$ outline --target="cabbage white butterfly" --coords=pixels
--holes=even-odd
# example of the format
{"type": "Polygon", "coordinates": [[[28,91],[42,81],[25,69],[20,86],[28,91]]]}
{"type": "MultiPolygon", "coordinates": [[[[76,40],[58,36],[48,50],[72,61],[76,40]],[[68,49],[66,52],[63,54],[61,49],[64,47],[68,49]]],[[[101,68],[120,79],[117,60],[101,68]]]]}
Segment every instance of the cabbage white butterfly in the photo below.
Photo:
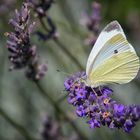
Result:
{"type": "Polygon", "coordinates": [[[134,49],[131,44],[127,41],[126,37],[120,25],[117,21],[113,21],[106,26],[100,34],[93,48],[92,49],[87,62],[86,71],[87,79],[86,81],[88,85],[92,87],[96,87],[100,85],[108,84],[109,83],[113,83],[124,84],[129,82],[136,77],[137,73],[139,69],[139,59],[134,49]]]}

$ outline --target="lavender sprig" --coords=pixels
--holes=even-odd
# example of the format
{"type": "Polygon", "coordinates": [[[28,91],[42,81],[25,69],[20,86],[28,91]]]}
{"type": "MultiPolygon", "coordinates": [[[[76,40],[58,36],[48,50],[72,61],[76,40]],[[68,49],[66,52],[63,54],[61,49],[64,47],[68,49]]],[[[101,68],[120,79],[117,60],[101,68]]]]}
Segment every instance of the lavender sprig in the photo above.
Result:
{"type": "Polygon", "coordinates": [[[50,8],[51,6],[54,2],[54,0],[26,0],[32,7],[36,13],[39,18],[41,18],[46,17],[46,13],[50,8]]]}
{"type": "Polygon", "coordinates": [[[43,140],[52,140],[53,139],[60,140],[61,134],[60,130],[60,126],[58,122],[53,120],[52,119],[51,117],[46,115],[45,119],[43,123],[43,128],[41,133],[43,140]]]}
{"type": "Polygon", "coordinates": [[[87,27],[87,28],[90,32],[89,36],[86,38],[85,43],[86,45],[90,45],[93,46],[96,40],[99,33],[99,28],[101,20],[101,7],[100,3],[94,1],[92,4],[92,11],[90,15],[89,15],[85,12],[84,12],[81,20],[81,24],[87,27]]]}
{"type": "Polygon", "coordinates": [[[9,56],[9,60],[10,60],[12,64],[9,70],[26,68],[25,72],[27,77],[32,79],[33,80],[38,80],[43,77],[47,69],[46,64],[40,64],[39,58],[37,54],[36,48],[33,44],[32,46],[30,40],[30,35],[32,32],[35,22],[30,22],[30,11],[28,3],[23,3],[23,4],[20,10],[15,10],[15,13],[14,18],[10,19],[10,21],[9,22],[14,29],[14,31],[9,33],[5,33],[5,34],[7,37],[7,42],[6,46],[10,54],[9,56]]]}
{"type": "Polygon", "coordinates": [[[46,20],[50,28],[47,28],[46,25],[43,25],[44,24],[42,18],[40,18],[40,21],[42,25],[44,29],[45,27],[45,30],[48,32],[46,33],[45,33],[38,31],[36,33],[40,39],[44,40],[45,41],[49,40],[50,39],[57,39],[58,35],[58,33],[56,31],[56,27],[53,22],[51,18],[48,16],[47,15],[46,20]]]}
{"type": "Polygon", "coordinates": [[[136,122],[140,120],[140,105],[125,105],[118,103],[110,97],[113,91],[109,88],[104,86],[101,88],[96,88],[92,89],[92,88],[87,86],[83,81],[84,80],[79,80],[83,77],[85,77],[85,72],[80,72],[65,80],[64,85],[67,92],[68,90],[68,103],[69,103],[76,107],[76,112],[77,116],[85,118],[89,118],[87,122],[90,128],[98,128],[102,126],[103,125],[105,125],[112,129],[114,128],[118,128],[118,129],[122,128],[125,132],[131,132],[132,128],[136,125],[136,122]]]}
{"type": "Polygon", "coordinates": [[[62,129],[62,125],[61,125],[59,120],[55,119],[50,116],[46,115],[46,116],[43,122],[43,126],[41,132],[41,133],[43,140],[80,140],[80,136],[79,138],[78,135],[75,133],[70,133],[66,136],[67,135],[63,134],[62,129]]]}
{"type": "Polygon", "coordinates": [[[39,31],[36,32],[36,33],[39,37],[41,39],[45,41],[47,41],[49,39],[56,38],[58,34],[57,34],[55,25],[54,24],[51,18],[48,14],[47,11],[48,13],[48,11],[51,7],[54,1],[55,0],[40,0],[42,1],[36,0],[37,1],[33,0],[27,0],[27,1],[31,6],[34,11],[36,16],[41,20],[44,18],[45,18],[47,23],[48,23],[49,27],[48,29],[47,27],[47,33],[43,33],[39,31]]]}

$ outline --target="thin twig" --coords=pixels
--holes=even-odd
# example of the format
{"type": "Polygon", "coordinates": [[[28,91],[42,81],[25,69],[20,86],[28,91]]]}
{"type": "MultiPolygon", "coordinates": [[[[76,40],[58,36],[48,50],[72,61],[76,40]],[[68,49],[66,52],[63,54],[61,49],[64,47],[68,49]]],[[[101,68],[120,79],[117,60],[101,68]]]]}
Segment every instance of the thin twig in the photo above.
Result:
{"type": "Polygon", "coordinates": [[[27,140],[35,140],[28,132],[24,127],[16,122],[11,118],[10,118],[6,112],[1,108],[0,109],[0,115],[8,122],[19,132],[20,132],[21,135],[27,140]]]}
{"type": "Polygon", "coordinates": [[[36,85],[40,91],[40,93],[46,100],[47,98],[47,102],[48,100],[53,107],[54,107],[55,111],[57,111],[62,117],[63,115],[64,120],[68,122],[78,135],[79,135],[80,139],[88,140],[86,139],[88,139],[87,136],[84,135],[82,131],[81,133],[81,129],[80,131],[79,129],[76,125],[74,121],[66,114],[67,113],[63,111],[59,105],[57,101],[53,100],[54,99],[50,96],[49,95],[43,88],[41,84],[39,82],[35,82],[36,85]]]}

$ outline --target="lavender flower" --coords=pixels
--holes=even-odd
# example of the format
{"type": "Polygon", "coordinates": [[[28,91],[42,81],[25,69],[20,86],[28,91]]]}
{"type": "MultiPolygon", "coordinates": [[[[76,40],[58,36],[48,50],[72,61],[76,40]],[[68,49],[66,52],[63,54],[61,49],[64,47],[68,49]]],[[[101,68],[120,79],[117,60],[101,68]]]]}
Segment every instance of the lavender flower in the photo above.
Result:
{"type": "Polygon", "coordinates": [[[38,31],[35,33],[38,35],[39,39],[41,39],[45,41],[46,41],[53,38],[54,39],[55,39],[59,36],[57,32],[56,33],[56,28],[51,18],[47,15],[46,20],[50,28],[48,28],[50,29],[46,28],[47,33],[45,33],[38,31]]]}
{"type": "Polygon", "coordinates": [[[39,80],[44,74],[47,69],[45,64],[40,64],[39,61],[38,56],[36,51],[36,47],[31,45],[30,40],[30,35],[34,26],[35,22],[30,23],[30,13],[29,6],[27,3],[23,3],[23,4],[20,10],[15,10],[15,13],[14,18],[10,19],[9,23],[11,24],[14,29],[14,31],[9,33],[5,33],[8,39],[7,38],[7,42],[6,46],[10,53],[9,58],[10,62],[11,60],[12,65],[10,68],[10,70],[15,69],[19,69],[26,68],[26,72],[25,70],[26,75],[32,79],[33,80],[39,80]]]}
{"type": "Polygon", "coordinates": [[[49,13],[47,13],[50,8],[52,5],[54,1],[55,0],[40,0],[42,1],[36,0],[27,0],[28,4],[29,3],[36,14],[36,15],[39,19],[41,22],[41,24],[44,24],[43,27],[44,28],[45,23],[43,23],[43,18],[46,19],[47,24],[48,22],[49,29],[46,25],[45,29],[47,33],[45,33],[38,31],[35,33],[38,35],[39,39],[41,39],[45,41],[47,41],[49,39],[55,38],[54,39],[58,37],[58,33],[56,32],[56,28],[51,18],[48,14],[49,13]]]}
{"type": "Polygon", "coordinates": [[[60,130],[60,126],[56,121],[52,120],[52,118],[48,116],[46,116],[44,121],[43,124],[44,125],[41,133],[43,140],[52,140],[53,139],[60,140],[60,134],[61,134],[60,130]]]}
{"type": "Polygon", "coordinates": [[[110,97],[113,91],[109,88],[104,86],[99,88],[99,87],[93,89],[85,84],[84,80],[82,80],[86,78],[85,72],[79,72],[70,77],[65,80],[64,85],[66,90],[69,94],[68,95],[68,102],[76,107],[76,113],[78,117],[84,117],[88,118],[87,124],[88,124],[90,128],[102,127],[100,126],[105,125],[112,129],[112,128],[116,128],[120,129],[121,128],[126,132],[130,132],[132,129],[136,124],[136,122],[140,120],[140,106],[138,105],[125,105],[117,103],[117,102],[110,97]]]}
{"type": "Polygon", "coordinates": [[[55,0],[26,0],[29,4],[30,2],[30,4],[34,10],[36,12],[37,16],[41,18],[46,16],[46,12],[49,10],[51,6],[54,1],[55,0]]]}
{"type": "Polygon", "coordinates": [[[88,29],[92,31],[93,33],[98,34],[99,30],[99,27],[101,19],[101,14],[100,16],[101,10],[101,5],[99,3],[95,2],[93,2],[92,5],[92,13],[90,17],[88,18],[90,19],[88,23],[87,24],[88,29]]]}
{"type": "Polygon", "coordinates": [[[100,16],[101,11],[101,7],[100,3],[96,2],[93,2],[92,5],[92,11],[90,16],[86,13],[84,13],[82,17],[83,17],[81,21],[81,24],[85,25],[87,28],[91,33],[86,39],[85,42],[85,44],[93,46],[97,38],[99,32],[99,28],[101,19],[101,14],[100,16]]]}
{"type": "Polygon", "coordinates": [[[62,127],[60,126],[63,126],[59,124],[61,123],[51,117],[47,115],[46,115],[45,119],[43,123],[43,127],[41,131],[41,135],[43,139],[44,140],[80,140],[80,139],[76,133],[69,133],[69,134],[67,137],[65,133],[64,135],[62,131],[61,132],[62,127]]]}

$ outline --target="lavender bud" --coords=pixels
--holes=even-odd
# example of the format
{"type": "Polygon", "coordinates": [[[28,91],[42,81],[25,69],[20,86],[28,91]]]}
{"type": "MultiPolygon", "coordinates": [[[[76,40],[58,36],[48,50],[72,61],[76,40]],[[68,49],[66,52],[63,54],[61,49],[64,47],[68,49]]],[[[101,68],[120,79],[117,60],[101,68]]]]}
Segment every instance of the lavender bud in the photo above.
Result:
{"type": "Polygon", "coordinates": [[[92,5],[92,10],[91,15],[89,15],[86,13],[84,13],[82,18],[81,23],[87,27],[87,28],[92,34],[88,37],[87,38],[85,41],[86,46],[87,45],[89,45],[93,46],[97,38],[99,31],[99,27],[101,19],[101,13],[100,15],[101,11],[101,7],[100,3],[96,2],[93,2],[92,5]]]}
{"type": "Polygon", "coordinates": [[[51,117],[47,116],[46,117],[43,123],[43,128],[41,133],[43,140],[54,140],[52,139],[57,140],[61,140],[59,138],[61,133],[60,132],[60,126],[58,122],[53,120],[51,117]]]}
{"type": "Polygon", "coordinates": [[[50,9],[51,6],[54,1],[55,0],[40,0],[42,1],[36,0],[26,0],[32,7],[37,14],[38,17],[41,18],[46,16],[46,12],[50,9]]]}

